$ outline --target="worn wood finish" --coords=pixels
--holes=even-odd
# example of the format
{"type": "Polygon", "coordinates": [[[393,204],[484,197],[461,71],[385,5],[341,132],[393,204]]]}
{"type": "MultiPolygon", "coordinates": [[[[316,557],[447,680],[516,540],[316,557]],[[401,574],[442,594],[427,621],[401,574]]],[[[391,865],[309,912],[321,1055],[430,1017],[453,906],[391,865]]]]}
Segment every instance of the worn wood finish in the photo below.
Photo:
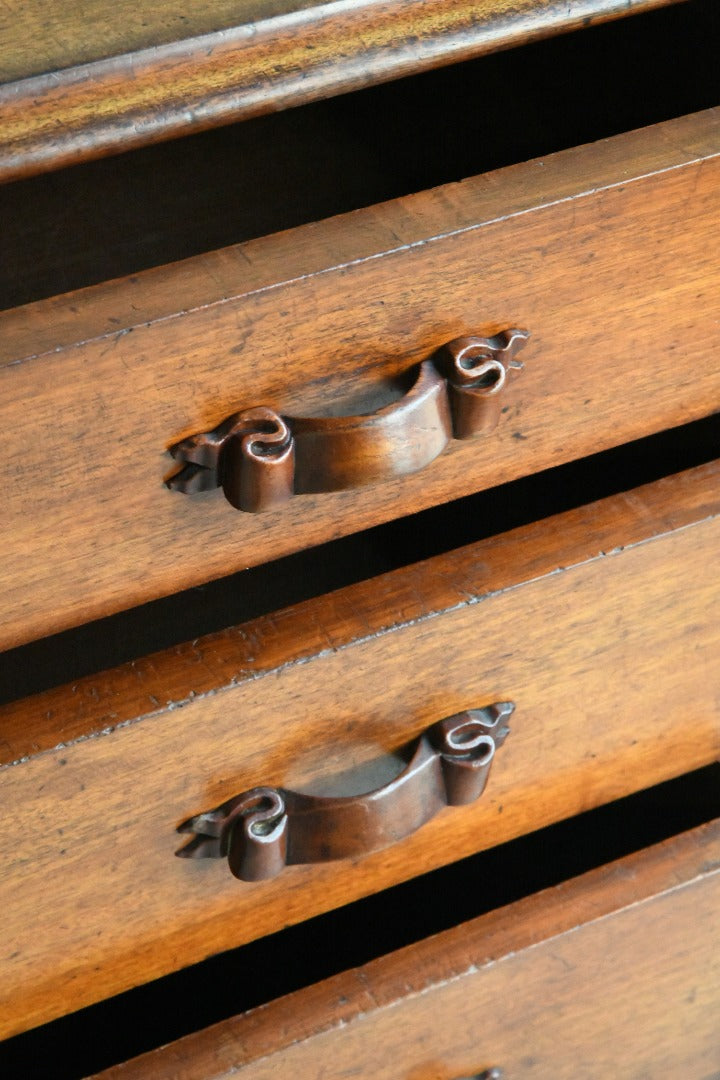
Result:
{"type": "Polygon", "coordinates": [[[101,676],[9,706],[0,715],[9,764],[0,773],[0,800],[14,811],[0,818],[3,929],[0,1031],[6,1035],[511,837],[713,761],[720,754],[719,577],[711,572],[720,544],[720,464],[713,464],[498,537],[101,676]],[[355,862],[289,868],[275,881],[240,885],[221,862],[174,859],[179,822],[259,783],[314,791],[318,779],[378,760],[440,718],[473,706],[514,699],[511,736],[496,759],[486,793],[476,805],[442,812],[412,838],[355,862]]]}
{"type": "Polygon", "coordinates": [[[711,111],[155,271],[0,315],[0,415],[3,427],[4,557],[0,571],[3,606],[0,647],[7,647],[380,522],[708,414],[720,402],[720,367],[712,361],[720,343],[720,257],[706,238],[717,230],[720,170],[720,111],[711,111]],[[508,410],[494,434],[452,449],[421,474],[360,492],[305,496],[257,521],[239,520],[217,492],[188,499],[162,489],[171,464],[166,447],[240,409],[270,400],[285,414],[359,412],[377,405],[387,382],[460,333],[490,334],[515,324],[531,330],[523,375],[508,391],[508,410]]]}
{"type": "Polygon", "coordinates": [[[485,1068],[502,1065],[506,1078],[573,1080],[583,1077],[621,1077],[625,1080],[677,1076],[687,1080],[708,1080],[720,1071],[720,820],[709,824],[366,965],[99,1074],[97,1080],[215,1080],[238,1075],[249,1080],[273,1080],[280,1075],[329,1080],[430,1080],[473,1075],[485,1068]]]}
{"type": "Polygon", "coordinates": [[[0,18],[3,45],[0,94],[0,180],[8,180],[297,104],[630,13],[664,6],[673,0],[517,0],[392,0],[321,4],[306,0],[216,0],[210,5],[191,0],[181,15],[166,2],[140,14],[131,5],[94,0],[77,9],[25,0],[6,0],[0,18]]]}

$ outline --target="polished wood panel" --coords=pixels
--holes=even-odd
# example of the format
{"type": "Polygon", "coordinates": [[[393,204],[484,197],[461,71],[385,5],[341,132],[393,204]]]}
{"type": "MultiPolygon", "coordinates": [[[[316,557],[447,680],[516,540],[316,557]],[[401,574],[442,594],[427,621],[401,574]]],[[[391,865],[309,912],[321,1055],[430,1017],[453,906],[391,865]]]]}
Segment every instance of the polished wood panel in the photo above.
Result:
{"type": "Polygon", "coordinates": [[[12,179],[304,102],[627,14],[663,6],[673,0],[487,0],[471,3],[464,0],[357,0],[340,8],[305,0],[216,0],[208,5],[192,0],[181,13],[165,1],[148,10],[104,0],[92,0],[80,8],[31,0],[6,0],[0,15],[0,34],[3,40],[0,94],[0,181],[12,179]]]}
{"type": "Polygon", "coordinates": [[[0,772],[0,800],[14,810],[0,821],[3,929],[1,1033],[13,1032],[520,834],[716,760],[720,752],[718,651],[720,579],[711,573],[720,543],[720,464],[712,464],[471,546],[109,673],[12,705],[0,712],[7,765],[0,772]],[[517,702],[510,734],[479,803],[441,813],[410,839],[356,862],[289,868],[274,881],[239,885],[222,862],[175,860],[177,824],[258,783],[313,791],[318,779],[381,760],[436,720],[467,708],[507,699],[517,702]]]}
{"type": "Polygon", "coordinates": [[[9,647],[284,554],[708,414],[720,400],[720,368],[710,360],[720,344],[720,259],[706,239],[717,228],[720,169],[720,110],[712,111],[213,254],[133,278],[11,311],[0,316],[0,413],[4,434],[4,558],[0,570],[3,605],[0,647],[9,647]],[[196,431],[208,430],[233,411],[270,401],[284,414],[358,412],[381,403],[389,381],[458,334],[490,334],[513,324],[531,330],[522,377],[508,390],[508,409],[494,434],[452,449],[421,474],[355,493],[309,496],[253,521],[232,511],[217,492],[190,498],[165,491],[161,482],[172,466],[165,449],[196,431]]]}
{"type": "Polygon", "coordinates": [[[573,1080],[585,1076],[642,1080],[649,1077],[682,1076],[684,1080],[710,1080],[720,1069],[720,821],[716,821],[352,971],[215,1026],[98,1075],[103,1080],[201,1080],[240,1076],[249,1080],[273,1080],[280,1075],[337,1080],[436,1080],[440,1077],[466,1077],[496,1065],[507,1078],[573,1080]]]}

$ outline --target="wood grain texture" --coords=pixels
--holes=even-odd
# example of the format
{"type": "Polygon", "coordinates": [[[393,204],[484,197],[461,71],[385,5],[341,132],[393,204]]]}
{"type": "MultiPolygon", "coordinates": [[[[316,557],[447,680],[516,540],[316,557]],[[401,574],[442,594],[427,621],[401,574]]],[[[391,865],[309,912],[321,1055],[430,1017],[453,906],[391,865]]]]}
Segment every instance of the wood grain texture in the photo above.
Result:
{"type": "Polygon", "coordinates": [[[280,1075],[327,1080],[435,1080],[470,1075],[492,1066],[502,1066],[507,1077],[565,1080],[616,1076],[628,1080],[675,1076],[690,1080],[708,1080],[720,1071],[720,920],[720,822],[714,822],[393,954],[99,1074],[102,1080],[215,1080],[238,1075],[249,1080],[273,1080],[280,1075]]]}
{"type": "Polygon", "coordinates": [[[0,79],[5,83],[53,72],[65,72],[78,66],[175,42],[188,42],[199,36],[243,25],[260,25],[278,16],[296,14],[308,8],[318,8],[317,0],[189,0],[180,8],[164,1],[143,9],[124,0],[90,0],[81,6],[35,0],[4,0],[0,12],[0,32],[4,46],[0,67],[0,79]]]}
{"type": "Polygon", "coordinates": [[[716,760],[720,753],[719,578],[711,572],[720,544],[719,464],[704,467],[498,537],[238,628],[1,710],[0,731],[12,762],[0,771],[0,800],[14,811],[0,821],[3,927],[0,1032],[11,1033],[494,844],[716,760]],[[487,790],[477,805],[444,812],[403,843],[354,862],[290,868],[275,881],[240,886],[222,863],[174,860],[179,822],[259,783],[300,789],[383,757],[441,717],[496,700],[516,701],[511,735],[494,763],[487,790]]]}
{"type": "Polygon", "coordinates": [[[321,5],[300,0],[245,0],[239,5],[220,0],[206,6],[195,1],[184,7],[182,17],[166,2],[140,14],[128,5],[96,0],[72,10],[65,5],[5,0],[0,16],[0,30],[5,36],[0,91],[0,180],[8,180],[297,104],[623,15],[662,6],[673,0],[487,0],[471,3],[466,0],[354,0],[321,5]]]}
{"type": "Polygon", "coordinates": [[[720,209],[720,110],[711,111],[213,254],[125,280],[1,314],[0,418],[3,425],[4,559],[0,568],[0,647],[9,647],[297,550],[708,414],[720,403],[720,369],[713,359],[720,343],[720,255],[706,239],[716,231],[720,209]],[[165,491],[161,482],[172,466],[165,448],[243,408],[267,403],[286,413],[352,412],[395,377],[459,334],[487,334],[515,324],[533,333],[523,356],[526,369],[508,390],[509,409],[492,435],[453,448],[420,474],[363,491],[301,497],[258,520],[231,510],[218,492],[190,498],[165,491]]]}

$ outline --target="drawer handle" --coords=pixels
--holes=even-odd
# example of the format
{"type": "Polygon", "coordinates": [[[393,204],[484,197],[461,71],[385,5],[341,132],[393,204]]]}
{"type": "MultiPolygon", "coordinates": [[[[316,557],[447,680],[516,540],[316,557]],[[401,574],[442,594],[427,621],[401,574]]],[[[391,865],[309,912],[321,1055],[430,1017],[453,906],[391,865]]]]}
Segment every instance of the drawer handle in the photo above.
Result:
{"type": "Polygon", "coordinates": [[[452,438],[465,439],[490,431],[497,425],[504,387],[509,377],[524,366],[514,358],[530,336],[526,330],[510,329],[491,337],[462,337],[449,342],[436,356],[420,363],[411,373],[412,386],[402,399],[365,415],[310,418],[285,416],[264,405],[232,414],[211,431],[191,436],[171,446],[169,452],[181,468],[164,482],[170,489],[189,495],[221,486],[228,501],[239,510],[258,512],[273,509],[296,494],[330,492],[365,486],[420,471],[441,453],[452,438]]]}
{"type": "Polygon", "coordinates": [[[242,880],[254,881],[275,877],[286,865],[322,862],[362,855],[387,846],[413,833],[444,807],[472,803],[483,793],[496,749],[501,746],[509,732],[506,722],[514,710],[514,703],[504,702],[459,713],[436,723],[405,750],[406,766],[390,783],[369,792],[344,798],[308,795],[279,788],[257,787],[234,797],[213,810],[192,817],[179,826],[178,832],[196,834],[176,855],[186,858],[227,858],[232,875],[242,880]]]}

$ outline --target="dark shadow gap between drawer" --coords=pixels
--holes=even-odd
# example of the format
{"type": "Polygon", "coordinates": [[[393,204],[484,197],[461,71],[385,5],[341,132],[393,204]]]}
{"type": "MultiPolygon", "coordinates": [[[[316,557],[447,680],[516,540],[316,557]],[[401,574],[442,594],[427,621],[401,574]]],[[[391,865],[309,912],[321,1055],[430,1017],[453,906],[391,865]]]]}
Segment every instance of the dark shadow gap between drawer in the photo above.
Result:
{"type": "Polygon", "coordinates": [[[720,23],[720,9],[714,0],[690,1],[299,108],[0,187],[0,310],[460,179],[716,105],[720,96],[716,52],[720,23]]]}
{"type": "Polygon", "coordinates": [[[75,1080],[197,1030],[466,921],[690,829],[720,816],[720,764],[716,764],[512,841],[232,951],[0,1043],[0,1074],[6,1080],[75,1080]]]}
{"type": "Polygon", "coordinates": [[[61,633],[0,654],[0,706],[14,701],[244,622],[425,559],[709,462],[720,456],[720,412],[702,420],[658,434],[322,545],[61,633]]]}

